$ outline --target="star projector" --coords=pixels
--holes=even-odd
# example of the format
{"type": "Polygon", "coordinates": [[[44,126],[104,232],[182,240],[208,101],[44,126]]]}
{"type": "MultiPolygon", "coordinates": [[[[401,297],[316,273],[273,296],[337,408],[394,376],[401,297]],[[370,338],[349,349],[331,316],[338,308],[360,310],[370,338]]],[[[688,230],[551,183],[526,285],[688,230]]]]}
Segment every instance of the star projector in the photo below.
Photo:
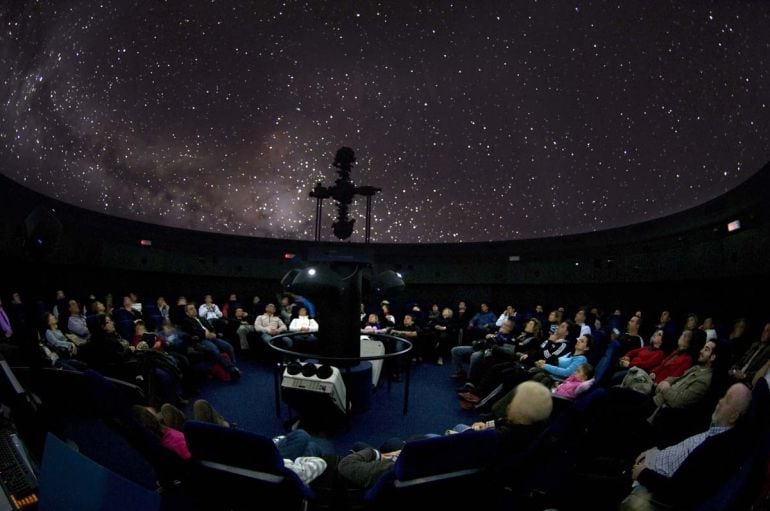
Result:
{"type": "MultiPolygon", "coordinates": [[[[395,271],[387,270],[374,275],[371,265],[360,260],[356,261],[341,256],[335,260],[326,259],[314,262],[302,269],[293,269],[286,273],[280,282],[285,290],[303,295],[311,300],[316,306],[316,318],[319,324],[317,349],[320,355],[332,357],[357,358],[361,356],[360,329],[360,305],[365,289],[379,297],[392,296],[403,290],[405,286],[402,276],[395,271]]],[[[342,361],[332,365],[344,366],[347,362],[342,361]]],[[[354,361],[349,361],[349,365],[355,365],[354,361]]]]}

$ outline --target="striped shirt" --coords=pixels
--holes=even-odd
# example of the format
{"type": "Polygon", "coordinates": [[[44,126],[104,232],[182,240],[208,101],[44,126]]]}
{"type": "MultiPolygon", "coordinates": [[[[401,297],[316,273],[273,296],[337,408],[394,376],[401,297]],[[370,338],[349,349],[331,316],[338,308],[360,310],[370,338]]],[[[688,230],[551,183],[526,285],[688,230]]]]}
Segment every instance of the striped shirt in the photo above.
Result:
{"type": "Polygon", "coordinates": [[[712,425],[707,431],[692,436],[678,443],[662,450],[654,448],[647,451],[644,462],[645,467],[666,477],[672,477],[689,455],[708,438],[728,431],[732,427],[721,427],[712,425]]]}
{"type": "Polygon", "coordinates": [[[325,471],[327,464],[323,458],[310,456],[311,457],[299,457],[294,460],[283,458],[285,467],[297,474],[304,484],[308,484],[318,477],[325,471]]]}

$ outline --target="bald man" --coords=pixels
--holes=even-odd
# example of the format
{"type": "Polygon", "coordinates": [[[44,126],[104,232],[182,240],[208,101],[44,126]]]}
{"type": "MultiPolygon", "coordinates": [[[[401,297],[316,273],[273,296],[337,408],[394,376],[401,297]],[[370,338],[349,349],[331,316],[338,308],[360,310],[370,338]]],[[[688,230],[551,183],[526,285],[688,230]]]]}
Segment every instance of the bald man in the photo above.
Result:
{"type": "Polygon", "coordinates": [[[675,505],[691,505],[696,501],[708,498],[708,491],[715,491],[738,466],[747,446],[744,442],[746,437],[745,429],[735,427],[747,412],[751,403],[751,390],[740,382],[731,386],[717,404],[712,414],[712,421],[709,429],[664,449],[653,448],[643,452],[638,456],[632,470],[633,490],[622,503],[620,509],[627,510],[657,510],[652,499],[675,505]]]}
{"type": "Polygon", "coordinates": [[[551,414],[553,406],[552,396],[550,390],[542,384],[534,381],[525,381],[513,389],[513,398],[506,409],[506,417],[486,422],[476,422],[470,427],[476,430],[484,430],[498,425],[507,426],[530,426],[544,422],[551,414]]]}
{"type": "MultiPolygon", "coordinates": [[[[541,432],[552,409],[552,393],[542,384],[532,381],[528,381],[519,385],[515,390],[515,394],[507,409],[506,417],[493,421],[475,423],[471,426],[463,425],[455,427],[455,433],[469,429],[479,430],[495,428],[500,437],[501,447],[499,460],[488,460],[492,462],[504,462],[508,457],[504,454],[511,454],[526,449],[534,438],[541,432]]],[[[386,472],[392,469],[400,452],[400,443],[392,439],[388,442],[389,449],[384,446],[379,450],[366,446],[342,458],[337,465],[338,473],[349,483],[358,488],[369,488],[386,472]]],[[[491,470],[492,475],[499,471],[491,470]]],[[[486,497],[479,494],[479,499],[486,497]]]]}
{"type": "MultiPolygon", "coordinates": [[[[524,381],[515,388],[513,398],[507,407],[505,416],[494,421],[474,423],[471,427],[475,430],[481,430],[494,427],[499,434],[500,448],[494,460],[490,460],[491,464],[487,471],[487,480],[494,486],[500,487],[516,484],[516,480],[521,476],[522,455],[533,445],[536,439],[545,428],[553,409],[553,398],[550,390],[541,383],[533,381],[524,381]]],[[[483,502],[484,496],[479,495],[479,503],[483,502]]]]}

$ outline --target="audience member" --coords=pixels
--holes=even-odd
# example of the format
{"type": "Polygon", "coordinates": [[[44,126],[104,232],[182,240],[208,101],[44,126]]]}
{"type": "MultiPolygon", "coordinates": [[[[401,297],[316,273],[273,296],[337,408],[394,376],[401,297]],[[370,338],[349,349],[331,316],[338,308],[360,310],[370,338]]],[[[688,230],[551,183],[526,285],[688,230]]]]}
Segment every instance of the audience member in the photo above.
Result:
{"type": "Polygon", "coordinates": [[[741,359],[748,348],[752,344],[747,332],[748,322],[743,318],[739,318],[734,323],[731,331],[728,337],[729,344],[731,365],[736,365],[741,359]]]}
{"type": "MultiPolygon", "coordinates": [[[[493,428],[499,432],[502,446],[500,459],[505,460],[508,455],[525,449],[542,430],[543,423],[550,415],[553,405],[550,391],[541,384],[534,382],[525,382],[520,385],[507,408],[503,418],[487,422],[478,422],[468,426],[459,425],[455,427],[454,432],[465,431],[469,429],[478,431],[493,428]]],[[[391,439],[378,449],[359,443],[359,449],[341,459],[337,467],[340,476],[353,486],[360,488],[369,488],[385,473],[392,469],[405,442],[395,439],[391,439]]],[[[408,441],[415,441],[426,437],[425,435],[419,435],[408,441]]],[[[492,470],[500,476],[499,470],[492,470]]],[[[491,464],[495,460],[489,460],[491,464]]]]}
{"type": "Polygon", "coordinates": [[[242,351],[249,350],[250,347],[249,342],[249,335],[256,332],[254,324],[250,321],[250,317],[246,311],[242,306],[237,306],[232,314],[231,322],[236,326],[236,332],[239,342],[239,346],[242,351]]]}
{"type": "MultiPolygon", "coordinates": [[[[304,484],[309,484],[326,470],[327,462],[321,457],[322,451],[305,430],[297,429],[286,434],[274,437],[273,441],[287,468],[295,472],[304,484]]],[[[161,406],[160,413],[151,408],[138,405],[134,405],[134,412],[145,427],[159,437],[163,446],[179,455],[182,459],[186,460],[192,457],[187,445],[185,438],[181,431],[187,419],[183,412],[171,404],[166,403],[161,406]]],[[[198,400],[193,404],[194,420],[210,423],[225,427],[236,426],[226,420],[206,400],[198,400]]]]}
{"type": "Polygon", "coordinates": [[[387,300],[383,300],[380,305],[381,307],[381,315],[382,323],[387,327],[396,327],[396,320],[395,316],[391,313],[390,306],[390,302],[387,300]]]}
{"type": "Polygon", "coordinates": [[[77,354],[77,344],[73,341],[66,337],[64,333],[58,328],[58,321],[56,317],[53,313],[45,313],[43,317],[43,324],[46,328],[45,333],[45,339],[48,347],[61,357],[68,358],[77,354]]]}
{"type": "Polygon", "coordinates": [[[580,366],[576,371],[554,389],[553,394],[556,396],[568,399],[574,399],[579,395],[588,390],[593,384],[593,379],[594,369],[588,362],[580,366]]]}
{"type": "Polygon", "coordinates": [[[751,402],[751,392],[744,384],[733,384],[717,404],[712,415],[711,427],[707,431],[695,435],[664,449],[652,448],[641,453],[637,458],[632,470],[633,490],[621,504],[620,509],[637,511],[656,509],[653,499],[672,508],[693,508],[715,488],[723,484],[737,467],[744,452],[745,440],[736,426],[748,410],[751,402]]]}
{"type": "Polygon", "coordinates": [[[593,336],[584,334],[579,337],[572,353],[568,353],[560,357],[556,365],[547,363],[547,360],[539,360],[535,362],[535,367],[542,370],[542,372],[535,372],[535,378],[541,380],[545,385],[550,385],[554,379],[559,380],[564,380],[576,371],[581,366],[587,363],[586,353],[590,350],[593,336]]]}
{"type": "MultiPolygon", "coordinates": [[[[412,315],[407,313],[403,319],[402,325],[396,329],[391,329],[389,334],[393,336],[408,340],[412,343],[412,356],[419,357],[420,347],[418,343],[419,330],[412,315]]],[[[401,381],[401,374],[409,360],[408,356],[403,356],[396,359],[387,359],[384,364],[387,368],[390,374],[391,381],[401,381]]],[[[386,344],[386,353],[395,353],[404,350],[406,347],[405,342],[397,341],[391,344],[386,344]]]]}
{"type": "Polygon", "coordinates": [[[266,304],[262,302],[260,296],[254,295],[252,299],[251,312],[251,316],[255,318],[265,313],[266,304]]]}
{"type": "Polygon", "coordinates": [[[679,409],[691,408],[701,401],[705,396],[711,384],[713,374],[712,366],[717,358],[717,344],[713,341],[708,341],[700,351],[697,364],[691,367],[679,377],[669,377],[662,381],[656,386],[653,401],[657,408],[649,420],[651,423],[662,406],[679,409]]]}
{"type": "Polygon", "coordinates": [[[199,306],[198,311],[198,317],[207,321],[212,325],[214,331],[220,331],[224,328],[223,314],[218,305],[214,303],[213,298],[211,294],[206,294],[204,297],[204,303],[199,306]]]}
{"type": "Polygon", "coordinates": [[[233,348],[227,341],[219,338],[210,323],[206,320],[198,317],[196,308],[194,303],[187,303],[185,311],[186,317],[181,326],[182,330],[188,334],[196,350],[207,354],[212,363],[219,363],[229,374],[232,379],[236,380],[240,378],[241,374],[240,370],[235,365],[235,356],[233,348]]]}
{"type": "Polygon", "coordinates": [[[494,313],[490,309],[487,303],[482,302],[480,305],[480,311],[472,317],[468,324],[468,333],[471,337],[471,339],[477,339],[482,337],[488,333],[492,332],[495,326],[496,318],[494,313]]]}
{"type": "Polygon", "coordinates": [[[552,310],[549,314],[547,319],[548,325],[547,335],[551,335],[555,334],[559,326],[562,322],[563,312],[559,310],[552,310]]]}
{"type": "Polygon", "coordinates": [[[670,350],[675,344],[677,338],[676,333],[676,327],[674,322],[671,317],[670,311],[666,310],[663,310],[660,315],[659,321],[655,328],[663,331],[663,343],[662,348],[666,351],[670,350]]]}
{"type": "Polygon", "coordinates": [[[664,358],[664,353],[661,348],[663,343],[663,330],[660,329],[655,331],[650,339],[650,345],[632,350],[619,358],[618,363],[619,370],[612,375],[612,384],[620,384],[627,373],[629,368],[636,367],[643,369],[646,371],[651,371],[662,363],[664,358]]]}
{"type": "Polygon", "coordinates": [[[261,337],[264,343],[269,346],[272,338],[279,334],[287,331],[287,327],[280,317],[276,316],[276,308],[274,304],[270,303],[266,305],[264,313],[256,318],[254,324],[255,330],[261,337]]]}
{"type": "Polygon", "coordinates": [[[770,322],[765,324],[759,340],[751,345],[737,363],[731,367],[729,374],[733,380],[748,383],[752,381],[755,373],[770,359],[770,322]]]}
{"type": "Polygon", "coordinates": [[[292,333],[291,339],[292,343],[287,345],[290,349],[294,344],[299,343],[304,346],[299,351],[307,350],[308,344],[315,343],[318,339],[315,334],[319,331],[319,326],[316,320],[308,316],[308,310],[304,305],[297,308],[298,316],[291,320],[287,330],[292,333]]]}
{"type": "MultiPolygon", "coordinates": [[[[435,360],[437,365],[444,365],[444,359],[450,358],[450,350],[458,343],[458,328],[453,316],[454,314],[451,308],[445,307],[441,312],[440,316],[432,322],[429,326],[434,336],[434,342],[432,347],[434,351],[435,360]]],[[[490,322],[494,325],[494,316],[490,322]]]]}
{"type": "Polygon", "coordinates": [[[592,334],[591,326],[587,322],[587,311],[585,307],[580,307],[576,312],[574,319],[575,324],[577,324],[580,328],[579,336],[592,334]]]}
{"type": "Polygon", "coordinates": [[[562,322],[558,327],[557,330],[539,345],[520,355],[518,361],[528,367],[533,367],[538,360],[543,360],[547,363],[553,365],[558,364],[558,358],[572,351],[574,342],[579,333],[579,326],[570,320],[562,322]]]}
{"type": "Polygon", "coordinates": [[[676,377],[680,376],[693,365],[693,360],[690,354],[690,348],[692,336],[692,331],[683,331],[680,336],[677,342],[677,349],[667,356],[663,360],[659,365],[653,368],[649,374],[652,380],[656,383],[660,383],[670,377],[676,377]]]}
{"type": "Polygon", "coordinates": [[[279,311],[280,317],[284,324],[286,325],[290,324],[291,321],[295,315],[296,311],[296,304],[292,302],[290,295],[283,295],[280,299],[280,306],[279,311]]]}
{"type": "Polygon", "coordinates": [[[507,305],[505,309],[498,318],[495,323],[495,326],[499,328],[505,321],[510,320],[515,323],[517,315],[517,312],[513,305],[507,305]]]}
{"type": "MultiPolygon", "coordinates": [[[[79,339],[79,345],[89,340],[91,336],[87,323],[86,317],[81,312],[81,308],[77,301],[71,298],[68,303],[68,310],[69,314],[68,323],[68,331],[79,339]]],[[[77,339],[75,342],[78,343],[77,339]]]]}
{"type": "Polygon", "coordinates": [[[471,345],[454,346],[451,350],[451,358],[455,371],[451,376],[453,379],[462,379],[466,378],[466,373],[463,368],[463,361],[469,358],[469,366],[467,372],[467,378],[475,381],[478,377],[477,371],[481,361],[486,356],[492,356],[492,348],[497,347],[503,348],[507,346],[512,356],[514,351],[513,336],[513,320],[506,320],[501,325],[496,333],[492,333],[486,334],[485,338],[476,341],[471,345]]]}
{"type": "Polygon", "coordinates": [[[130,295],[124,295],[122,302],[122,309],[127,316],[133,320],[142,320],[143,316],[140,308],[136,308],[136,304],[133,300],[130,295]]]}
{"type": "Polygon", "coordinates": [[[704,331],[706,334],[706,340],[716,340],[718,336],[713,319],[712,317],[707,317],[699,327],[699,329],[704,331]]]}
{"type": "Polygon", "coordinates": [[[159,296],[156,300],[156,305],[158,310],[164,321],[170,319],[170,307],[163,296],[159,296]]]}
{"type": "Polygon", "coordinates": [[[236,308],[241,306],[236,293],[231,293],[228,298],[228,300],[222,305],[221,310],[222,314],[225,319],[232,319],[234,315],[236,308]]]}

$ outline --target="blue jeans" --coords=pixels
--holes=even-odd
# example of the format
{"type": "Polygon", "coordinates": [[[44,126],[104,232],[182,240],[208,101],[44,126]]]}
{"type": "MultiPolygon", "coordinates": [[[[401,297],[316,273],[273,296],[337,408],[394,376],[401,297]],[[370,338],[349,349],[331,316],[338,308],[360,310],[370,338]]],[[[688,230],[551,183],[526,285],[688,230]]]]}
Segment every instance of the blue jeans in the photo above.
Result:
{"type": "Polygon", "coordinates": [[[469,380],[476,381],[478,377],[478,372],[480,364],[484,357],[487,350],[480,350],[482,351],[477,351],[471,354],[470,359],[468,371],[467,375],[469,380]]]}
{"type": "Polygon", "coordinates": [[[454,432],[461,433],[468,430],[473,428],[469,425],[460,423],[451,428],[454,432]]]}
{"type": "Polygon", "coordinates": [[[234,367],[235,357],[233,347],[227,342],[221,339],[216,338],[211,340],[205,339],[198,342],[199,349],[208,353],[213,356],[214,360],[219,362],[228,372],[234,367]],[[221,352],[227,353],[230,358],[231,362],[220,356],[221,352]]]}
{"type": "Polygon", "coordinates": [[[472,346],[456,346],[451,349],[452,362],[457,373],[464,371],[463,361],[466,357],[470,357],[474,351],[472,346]]]}
{"type": "Polygon", "coordinates": [[[281,456],[284,458],[293,460],[302,456],[322,456],[322,449],[313,441],[311,436],[304,430],[297,429],[290,432],[284,437],[277,442],[276,446],[281,456]]]}

